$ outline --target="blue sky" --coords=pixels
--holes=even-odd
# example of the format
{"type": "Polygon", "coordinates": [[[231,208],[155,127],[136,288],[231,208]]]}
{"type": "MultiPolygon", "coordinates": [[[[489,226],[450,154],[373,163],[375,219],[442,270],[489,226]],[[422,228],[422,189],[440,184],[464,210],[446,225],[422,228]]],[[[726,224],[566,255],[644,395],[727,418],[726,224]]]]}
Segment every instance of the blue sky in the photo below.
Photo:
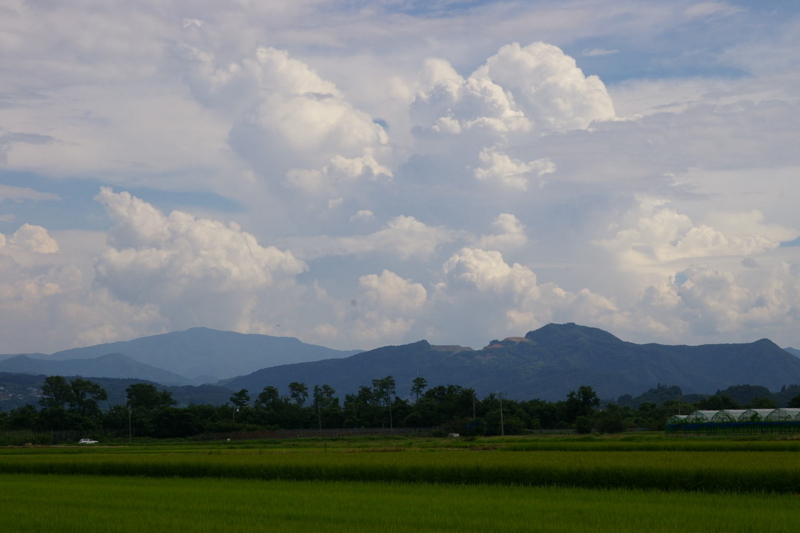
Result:
{"type": "Polygon", "coordinates": [[[338,348],[366,348],[418,340],[478,347],[495,338],[519,335],[550,322],[576,322],[606,329],[629,341],[678,343],[740,342],[769,337],[783,346],[800,346],[800,263],[798,197],[800,118],[800,9],[795,2],[649,1],[467,2],[365,1],[333,4],[316,0],[256,2],[239,5],[210,2],[83,2],[65,5],[5,0],[0,10],[0,353],[46,352],[198,326],[281,335],[338,348]]]}

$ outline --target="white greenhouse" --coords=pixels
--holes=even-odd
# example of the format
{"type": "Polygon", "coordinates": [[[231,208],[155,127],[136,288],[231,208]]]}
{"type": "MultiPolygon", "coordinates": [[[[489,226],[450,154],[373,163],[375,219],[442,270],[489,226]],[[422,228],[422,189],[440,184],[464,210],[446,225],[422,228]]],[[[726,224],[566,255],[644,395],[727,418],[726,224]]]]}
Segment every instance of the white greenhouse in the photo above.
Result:
{"type": "Polygon", "coordinates": [[[717,410],[697,410],[687,415],[675,415],[666,420],[666,432],[672,432],[710,434],[724,434],[728,433],[747,434],[800,433],[800,408],[778,408],[776,409],[739,409],[717,410]]]}

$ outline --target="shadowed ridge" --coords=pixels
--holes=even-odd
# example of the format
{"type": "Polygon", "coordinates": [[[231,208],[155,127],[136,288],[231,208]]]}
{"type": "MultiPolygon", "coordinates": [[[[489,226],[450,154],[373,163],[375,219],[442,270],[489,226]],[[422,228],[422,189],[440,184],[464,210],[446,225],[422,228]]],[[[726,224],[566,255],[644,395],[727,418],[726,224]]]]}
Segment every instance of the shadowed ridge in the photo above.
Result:
{"type": "Polygon", "coordinates": [[[791,347],[784,348],[785,351],[796,357],[800,358],[800,350],[796,349],[792,347],[791,347]]]}
{"type": "Polygon", "coordinates": [[[460,350],[455,347],[438,347],[422,341],[401,346],[387,346],[345,358],[272,367],[229,380],[225,385],[234,390],[242,388],[257,392],[267,385],[282,387],[293,381],[314,384],[329,384],[340,396],[357,393],[360,386],[368,385],[375,379],[391,376],[396,380],[398,396],[408,399],[413,378],[424,377],[429,386],[454,384],[475,389],[479,395],[501,392],[517,399],[534,399],[559,400],[582,385],[592,386],[601,398],[616,398],[623,394],[637,395],[661,383],[680,385],[684,393],[709,393],[738,384],[746,383],[778,390],[783,384],[800,383],[800,361],[765,338],[752,343],[685,346],[652,344],[642,345],[624,341],[601,329],[571,324],[549,324],[527,334],[525,338],[511,337],[493,342],[481,350],[460,350]]]}
{"type": "Polygon", "coordinates": [[[550,323],[537,330],[531,331],[526,334],[525,338],[538,344],[546,344],[550,345],[580,342],[603,342],[624,343],[620,339],[608,332],[598,328],[578,325],[574,323],[558,324],[550,323]]]}
{"type": "Polygon", "coordinates": [[[148,364],[141,363],[121,353],[110,353],[96,358],[88,359],[57,360],[39,359],[23,355],[10,358],[0,362],[0,371],[14,373],[41,375],[81,376],[91,378],[103,377],[108,378],[127,378],[142,379],[167,385],[189,385],[189,380],[185,377],[148,364]]]}

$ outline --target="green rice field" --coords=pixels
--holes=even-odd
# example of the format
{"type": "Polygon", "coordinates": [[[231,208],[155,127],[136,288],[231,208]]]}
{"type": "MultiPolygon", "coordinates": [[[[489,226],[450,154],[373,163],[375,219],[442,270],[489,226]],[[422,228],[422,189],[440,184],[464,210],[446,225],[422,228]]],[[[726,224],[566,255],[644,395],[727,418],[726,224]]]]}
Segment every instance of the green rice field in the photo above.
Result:
{"type": "Polygon", "coordinates": [[[3,532],[64,531],[287,531],[677,531],[796,531],[800,511],[794,510],[800,498],[800,441],[561,439],[530,438],[507,442],[489,439],[468,442],[428,439],[199,443],[97,447],[0,448],[0,514],[3,532]]]}
{"type": "Polygon", "coordinates": [[[700,452],[650,451],[602,452],[584,451],[544,451],[511,453],[502,451],[324,451],[263,450],[254,449],[160,452],[150,453],[143,449],[127,454],[121,449],[95,449],[90,453],[24,453],[5,453],[0,456],[0,473],[88,475],[281,480],[514,485],[706,491],[800,493],[800,455],[794,452],[750,451],[700,452]]]}
{"type": "Polygon", "coordinates": [[[712,531],[727,532],[784,532],[797,531],[796,496],[709,494],[631,490],[603,490],[414,484],[269,481],[226,479],[166,479],[80,476],[0,475],[0,514],[5,532],[52,532],[69,533],[166,531],[203,532],[388,532],[634,532],[712,531]]]}

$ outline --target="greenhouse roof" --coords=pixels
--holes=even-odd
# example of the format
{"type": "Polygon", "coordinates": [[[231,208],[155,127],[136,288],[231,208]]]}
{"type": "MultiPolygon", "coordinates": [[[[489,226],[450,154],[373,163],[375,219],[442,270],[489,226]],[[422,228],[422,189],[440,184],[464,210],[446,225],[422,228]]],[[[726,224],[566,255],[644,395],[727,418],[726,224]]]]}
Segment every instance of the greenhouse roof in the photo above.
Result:
{"type": "Polygon", "coordinates": [[[691,422],[692,423],[717,422],[749,422],[761,420],[772,421],[800,421],[800,409],[796,408],[780,408],[776,409],[755,409],[707,410],[698,410],[693,412],[688,415],[673,415],[670,420],[691,422]]]}

